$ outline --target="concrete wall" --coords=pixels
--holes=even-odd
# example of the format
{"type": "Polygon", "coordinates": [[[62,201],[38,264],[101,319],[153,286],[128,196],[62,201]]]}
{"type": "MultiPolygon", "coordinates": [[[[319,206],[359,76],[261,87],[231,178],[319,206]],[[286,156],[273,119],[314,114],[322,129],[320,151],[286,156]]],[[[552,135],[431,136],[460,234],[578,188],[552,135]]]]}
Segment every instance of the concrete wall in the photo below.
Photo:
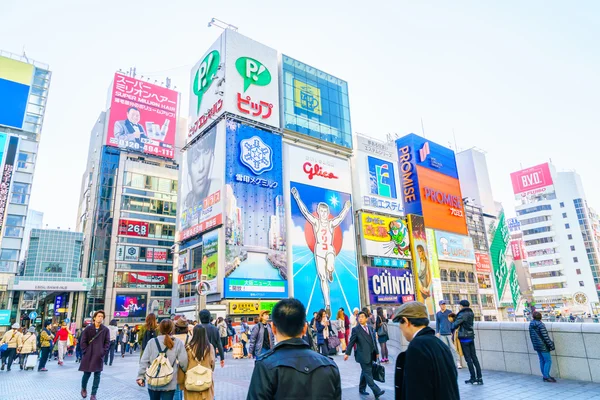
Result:
{"type": "MultiPolygon", "coordinates": [[[[478,356],[482,369],[504,371],[525,374],[541,375],[537,353],[533,349],[529,335],[529,322],[475,322],[475,344],[478,356]]],[[[551,375],[558,378],[595,382],[600,384],[600,324],[588,323],[546,323],[547,330],[557,349],[551,353],[553,361],[551,375]]],[[[409,344],[402,336],[398,324],[389,323],[390,344],[403,352],[409,344]]],[[[435,323],[431,323],[430,327],[435,328],[435,323]]]]}

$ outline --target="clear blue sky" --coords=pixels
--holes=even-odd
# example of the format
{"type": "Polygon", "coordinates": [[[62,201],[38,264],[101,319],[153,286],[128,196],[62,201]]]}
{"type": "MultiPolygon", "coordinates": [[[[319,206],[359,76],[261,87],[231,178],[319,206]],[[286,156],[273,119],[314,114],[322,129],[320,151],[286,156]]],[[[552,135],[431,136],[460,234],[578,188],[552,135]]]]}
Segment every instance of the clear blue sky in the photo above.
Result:
{"type": "Polygon", "coordinates": [[[514,206],[509,172],[552,159],[559,170],[568,169],[580,172],[590,204],[600,209],[600,188],[597,183],[600,113],[600,2],[596,1],[460,1],[387,1],[366,3],[362,1],[173,1],[139,0],[90,2],[58,0],[3,0],[0,4],[0,49],[21,53],[24,47],[28,57],[50,64],[53,76],[30,207],[45,212],[45,222],[51,227],[75,227],[81,177],[85,166],[90,131],[105,102],[114,70],[136,66],[138,73],[161,81],[168,75],[182,92],[182,104],[187,104],[190,69],[221,31],[206,26],[212,16],[238,26],[240,33],[348,81],[353,130],[383,139],[386,133],[420,133],[422,117],[427,137],[443,145],[454,144],[453,129],[460,150],[476,146],[486,151],[495,197],[510,210],[514,206]]]}

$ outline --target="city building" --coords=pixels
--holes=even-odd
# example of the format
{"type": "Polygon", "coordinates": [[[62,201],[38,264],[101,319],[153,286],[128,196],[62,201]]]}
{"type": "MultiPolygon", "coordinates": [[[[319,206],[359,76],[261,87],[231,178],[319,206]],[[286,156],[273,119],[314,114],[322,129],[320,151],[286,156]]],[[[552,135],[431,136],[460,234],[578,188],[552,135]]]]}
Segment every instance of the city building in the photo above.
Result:
{"type": "Polygon", "coordinates": [[[83,233],[82,277],[94,280],[91,288],[78,304],[75,320],[79,325],[96,310],[103,309],[108,319],[117,318],[120,324],[143,322],[148,312],[153,312],[160,318],[170,316],[173,291],[173,254],[176,224],[179,157],[186,123],[177,119],[179,94],[171,89],[149,83],[128,75],[116,73],[113,81],[109,110],[101,112],[91,131],[87,165],[82,177],[77,226],[77,230],[83,233]]]}
{"type": "Polygon", "coordinates": [[[593,235],[594,215],[588,207],[581,177],[576,172],[558,172],[552,164],[545,163],[510,174],[517,204],[516,212],[523,236],[524,251],[528,259],[534,300],[537,307],[547,310],[560,310],[564,313],[577,313],[598,312],[598,248],[593,235]]]}
{"type": "MultiPolygon", "coordinates": [[[[25,261],[27,257],[27,252],[29,245],[29,240],[31,233],[33,229],[43,229],[43,219],[44,213],[36,210],[28,209],[28,211],[24,230],[23,237],[19,269],[19,275],[22,275],[25,265],[25,261]]],[[[13,229],[20,229],[15,227],[10,228],[13,229]]]]}
{"type": "MultiPolygon", "coordinates": [[[[13,321],[18,318],[19,303],[22,298],[20,290],[13,290],[14,276],[20,272],[19,265],[23,258],[25,233],[31,189],[50,84],[51,74],[48,65],[11,53],[0,51],[0,166],[2,170],[2,180],[1,185],[7,189],[0,192],[0,226],[2,234],[0,238],[0,310],[5,314],[10,314],[9,320],[13,321]]],[[[4,330],[7,326],[0,326],[0,331],[4,330]]]]}

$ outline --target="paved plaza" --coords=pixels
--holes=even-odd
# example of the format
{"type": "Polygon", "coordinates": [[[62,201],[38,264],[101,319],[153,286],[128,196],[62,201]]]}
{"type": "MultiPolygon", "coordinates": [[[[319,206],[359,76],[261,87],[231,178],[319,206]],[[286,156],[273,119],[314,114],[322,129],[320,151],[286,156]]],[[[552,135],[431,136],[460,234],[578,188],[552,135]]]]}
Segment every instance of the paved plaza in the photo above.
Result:
{"type": "MultiPolygon", "coordinates": [[[[600,399],[600,384],[561,380],[556,384],[543,383],[540,377],[502,372],[484,371],[485,386],[472,386],[464,384],[464,380],[468,379],[468,371],[464,369],[459,372],[459,385],[462,399],[481,399],[490,400],[511,399],[550,399],[555,400],[600,399]]],[[[80,390],[81,374],[73,357],[67,357],[64,366],[60,367],[53,361],[47,365],[50,372],[20,371],[18,365],[13,365],[12,372],[0,371],[0,400],[72,400],[80,399],[80,390]]],[[[135,353],[124,358],[116,357],[112,367],[105,366],[97,399],[139,400],[148,398],[146,389],[138,387],[135,381],[138,367],[139,353],[135,353]]],[[[217,367],[214,378],[216,383],[216,400],[245,399],[253,368],[254,360],[232,360],[228,353],[225,368],[217,367]]],[[[342,379],[343,399],[374,399],[373,395],[361,397],[358,393],[358,385],[360,368],[351,358],[345,363],[341,355],[334,358],[340,369],[342,379]]],[[[391,361],[386,367],[386,382],[379,385],[387,392],[381,399],[394,399],[393,381],[395,357],[390,357],[391,361]]],[[[87,393],[91,392],[92,379],[90,379],[87,393]]]]}

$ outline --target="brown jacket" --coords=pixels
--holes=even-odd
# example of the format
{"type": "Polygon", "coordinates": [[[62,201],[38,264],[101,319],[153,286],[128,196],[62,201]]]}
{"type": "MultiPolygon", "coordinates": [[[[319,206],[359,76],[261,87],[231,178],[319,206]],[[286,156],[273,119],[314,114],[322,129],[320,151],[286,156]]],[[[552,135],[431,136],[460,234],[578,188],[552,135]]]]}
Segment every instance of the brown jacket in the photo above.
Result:
{"type": "MultiPolygon", "coordinates": [[[[214,371],[215,367],[215,351],[213,346],[209,344],[210,349],[207,355],[199,362],[195,357],[195,353],[187,346],[186,350],[188,355],[188,370],[193,368],[199,364],[214,371]]],[[[186,391],[184,381],[179,383],[180,387],[184,392],[184,396],[186,400],[210,400],[214,399],[214,374],[213,377],[213,383],[212,387],[208,390],[203,392],[196,392],[186,391]]]]}
{"type": "Polygon", "coordinates": [[[0,340],[0,344],[4,344],[4,343],[8,344],[8,348],[15,348],[15,349],[22,346],[22,342],[23,334],[17,330],[13,329],[9,329],[4,335],[1,341],[0,340]]]}
{"type": "Polygon", "coordinates": [[[29,332],[23,336],[22,341],[22,345],[19,352],[21,354],[29,354],[35,352],[37,349],[37,339],[36,335],[29,332]]]}

